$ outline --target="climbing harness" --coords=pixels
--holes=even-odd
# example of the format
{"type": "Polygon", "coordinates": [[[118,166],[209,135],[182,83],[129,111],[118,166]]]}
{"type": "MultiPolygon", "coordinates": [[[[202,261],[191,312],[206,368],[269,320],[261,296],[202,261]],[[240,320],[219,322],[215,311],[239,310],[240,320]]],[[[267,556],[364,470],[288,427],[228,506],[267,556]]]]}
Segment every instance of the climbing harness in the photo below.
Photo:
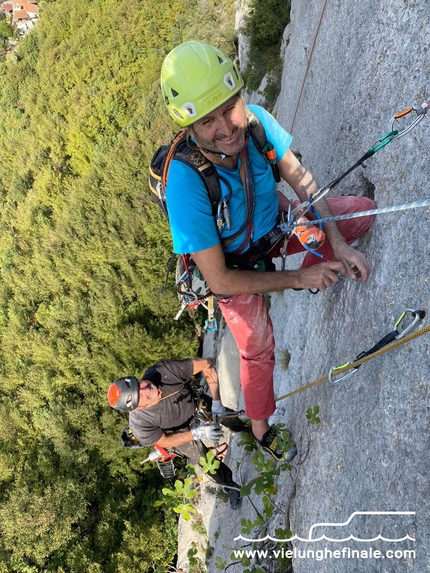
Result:
{"type": "MultiPolygon", "coordinates": [[[[394,140],[404,136],[412,131],[422,120],[427,113],[430,105],[430,100],[419,106],[412,106],[394,115],[389,122],[389,132],[379,138],[378,142],[373,146],[351,167],[330,183],[309,196],[309,200],[302,203],[293,209],[289,209],[286,221],[279,225],[280,230],[290,237],[296,227],[315,225],[315,221],[308,221],[300,219],[311,209],[315,214],[315,204],[324,197],[350,173],[371,157],[378,151],[394,140]],[[395,121],[407,115],[412,112],[415,112],[417,116],[408,126],[401,130],[393,130],[395,121]]],[[[318,217],[319,224],[353,218],[396,211],[428,206],[430,205],[430,199],[410,203],[355,213],[353,213],[331,217],[322,219],[318,217]]]]}
{"type": "MultiPolygon", "coordinates": [[[[370,349],[359,354],[358,354],[354,360],[356,362],[365,357],[372,355],[395,340],[399,340],[403,338],[416,327],[418,323],[424,319],[426,312],[422,310],[404,309],[394,324],[394,330],[389,333],[385,336],[370,349]]],[[[348,378],[357,372],[361,364],[353,368],[350,372],[338,376],[335,380],[334,377],[340,371],[344,371],[345,367],[350,365],[352,363],[348,362],[338,366],[330,368],[328,378],[331,383],[337,383],[348,378]]]]}
{"type": "MultiPolygon", "coordinates": [[[[378,349],[373,348],[364,353],[363,357],[352,362],[331,369],[329,374],[277,398],[275,402],[286,399],[320,384],[328,380],[331,374],[336,370],[336,375],[338,376],[349,370],[356,370],[362,364],[411,341],[429,332],[430,332],[430,325],[425,326],[416,332],[411,332],[426,315],[425,311],[406,309],[400,315],[395,324],[395,330],[385,337],[375,346],[380,345],[378,349]],[[408,325],[403,328],[401,327],[410,312],[413,319],[408,325]],[[391,337],[392,342],[381,343],[387,336],[391,337]]],[[[338,377],[337,382],[341,380],[338,377]]]]}

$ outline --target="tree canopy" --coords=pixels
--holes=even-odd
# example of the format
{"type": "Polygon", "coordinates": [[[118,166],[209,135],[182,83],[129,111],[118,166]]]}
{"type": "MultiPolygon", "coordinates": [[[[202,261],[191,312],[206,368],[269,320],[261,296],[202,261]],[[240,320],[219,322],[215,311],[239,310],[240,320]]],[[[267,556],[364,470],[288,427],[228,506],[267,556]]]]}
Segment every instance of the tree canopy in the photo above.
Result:
{"type": "Polygon", "coordinates": [[[139,464],[143,456],[120,447],[119,434],[127,422],[126,417],[110,410],[106,398],[108,384],[126,373],[140,376],[146,367],[162,358],[183,358],[198,354],[198,341],[191,319],[172,320],[179,306],[171,280],[165,296],[160,296],[172,247],[167,224],[158,208],[151,201],[147,183],[149,161],[156,147],[170,139],[174,130],[159,93],[159,72],[164,55],[177,44],[190,38],[210,41],[232,55],[234,48],[234,2],[223,0],[158,0],[57,0],[44,3],[40,19],[15,52],[0,61],[0,452],[0,573],[147,573],[174,556],[176,544],[175,519],[152,507],[161,487],[158,470],[139,464]]]}

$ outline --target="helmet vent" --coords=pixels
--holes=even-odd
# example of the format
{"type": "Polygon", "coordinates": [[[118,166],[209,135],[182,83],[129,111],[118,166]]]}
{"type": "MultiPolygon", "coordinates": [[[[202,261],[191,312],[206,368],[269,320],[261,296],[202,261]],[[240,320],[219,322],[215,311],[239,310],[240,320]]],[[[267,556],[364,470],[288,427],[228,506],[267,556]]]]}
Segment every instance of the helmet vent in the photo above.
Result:
{"type": "Polygon", "coordinates": [[[224,79],[223,78],[224,83],[230,90],[234,90],[236,86],[236,83],[231,72],[227,72],[229,73],[225,74],[224,79]]]}
{"type": "Polygon", "coordinates": [[[172,88],[171,88],[171,92],[173,97],[176,97],[180,94],[177,92],[172,88]]]}
{"type": "Polygon", "coordinates": [[[224,64],[224,59],[222,59],[217,53],[218,60],[221,65],[224,64]]]}
{"type": "Polygon", "coordinates": [[[196,116],[197,114],[196,108],[195,108],[194,104],[190,102],[186,102],[181,106],[185,113],[191,118],[196,116]]]}

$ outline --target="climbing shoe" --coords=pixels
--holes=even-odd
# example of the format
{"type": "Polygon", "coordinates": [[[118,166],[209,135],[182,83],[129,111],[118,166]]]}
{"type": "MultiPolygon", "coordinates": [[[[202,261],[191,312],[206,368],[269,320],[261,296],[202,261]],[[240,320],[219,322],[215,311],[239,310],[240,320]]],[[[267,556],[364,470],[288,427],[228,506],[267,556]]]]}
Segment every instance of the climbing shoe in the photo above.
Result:
{"type": "Polygon", "coordinates": [[[225,487],[224,490],[228,494],[229,498],[230,507],[232,510],[236,510],[240,508],[242,503],[242,499],[239,491],[237,491],[241,488],[236,483],[232,482],[232,483],[228,485],[232,487],[225,487]],[[233,488],[238,488],[236,489],[231,489],[233,488]]]}
{"type": "Polygon", "coordinates": [[[275,460],[280,462],[285,461],[289,462],[295,457],[297,453],[297,449],[295,445],[292,446],[288,451],[289,452],[284,452],[281,446],[278,435],[275,429],[272,426],[263,436],[261,440],[257,440],[263,449],[272,455],[275,460]]]}
{"type": "MultiPolygon", "coordinates": [[[[248,433],[252,433],[251,427],[251,423],[248,419],[246,422],[241,419],[238,416],[236,417],[220,419],[221,425],[229,429],[231,432],[236,433],[243,432],[248,433]]],[[[226,412],[229,412],[228,408],[226,412]]]]}

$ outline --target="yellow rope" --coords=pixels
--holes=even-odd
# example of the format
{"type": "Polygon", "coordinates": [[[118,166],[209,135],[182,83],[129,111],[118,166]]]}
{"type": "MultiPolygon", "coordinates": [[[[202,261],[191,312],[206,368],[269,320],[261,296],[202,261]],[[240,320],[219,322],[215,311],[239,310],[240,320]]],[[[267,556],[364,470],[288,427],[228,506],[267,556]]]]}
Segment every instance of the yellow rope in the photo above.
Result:
{"type": "MultiPolygon", "coordinates": [[[[336,376],[342,373],[353,369],[366,362],[398,347],[429,332],[430,330],[430,325],[428,325],[416,332],[408,335],[401,339],[397,340],[382,348],[372,354],[336,370],[336,376]]],[[[284,395],[275,399],[276,402],[285,399],[302,392],[310,388],[318,385],[328,380],[328,376],[324,376],[306,385],[284,395]]]]}

